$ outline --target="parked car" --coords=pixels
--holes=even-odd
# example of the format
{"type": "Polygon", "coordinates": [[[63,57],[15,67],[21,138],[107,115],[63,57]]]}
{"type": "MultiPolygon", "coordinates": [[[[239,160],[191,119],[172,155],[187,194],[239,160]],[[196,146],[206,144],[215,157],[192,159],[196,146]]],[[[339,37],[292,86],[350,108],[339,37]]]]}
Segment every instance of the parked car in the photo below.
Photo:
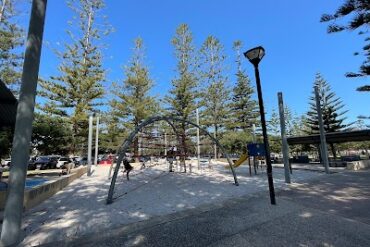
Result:
{"type": "Polygon", "coordinates": [[[11,158],[7,158],[9,159],[2,160],[1,164],[3,167],[6,166],[10,167],[11,163],[11,158]]]}
{"type": "Polygon", "coordinates": [[[46,156],[39,156],[34,163],[35,164],[37,169],[55,169],[57,165],[58,160],[54,157],[46,156]]]}
{"type": "Polygon", "coordinates": [[[77,167],[83,165],[87,165],[87,157],[75,157],[74,156],[73,161],[75,165],[75,167],[77,167]]]}
{"type": "Polygon", "coordinates": [[[56,167],[57,168],[61,168],[66,164],[70,163],[74,163],[73,160],[67,157],[60,157],[57,162],[56,167]]]}
{"type": "Polygon", "coordinates": [[[106,155],[101,154],[99,155],[98,155],[97,159],[98,163],[102,160],[107,159],[106,155]]]}
{"type": "Polygon", "coordinates": [[[28,163],[28,170],[35,170],[36,168],[36,166],[35,162],[37,159],[37,157],[30,157],[30,159],[28,163]]]}

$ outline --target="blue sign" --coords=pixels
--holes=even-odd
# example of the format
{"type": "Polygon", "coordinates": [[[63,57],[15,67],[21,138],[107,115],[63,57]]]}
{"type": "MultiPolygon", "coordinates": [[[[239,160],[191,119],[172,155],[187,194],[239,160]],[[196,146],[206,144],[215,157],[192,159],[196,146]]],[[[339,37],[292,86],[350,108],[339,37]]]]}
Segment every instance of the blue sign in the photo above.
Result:
{"type": "Polygon", "coordinates": [[[247,148],[249,156],[265,156],[265,147],[263,143],[249,143],[248,145],[247,143],[247,148]]]}

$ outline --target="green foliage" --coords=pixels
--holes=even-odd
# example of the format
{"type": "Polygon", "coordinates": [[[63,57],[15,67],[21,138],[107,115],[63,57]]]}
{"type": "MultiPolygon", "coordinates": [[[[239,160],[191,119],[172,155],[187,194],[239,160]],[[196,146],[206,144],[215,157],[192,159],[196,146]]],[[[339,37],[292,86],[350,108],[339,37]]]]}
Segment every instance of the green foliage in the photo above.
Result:
{"type": "Polygon", "coordinates": [[[59,154],[64,155],[68,153],[69,149],[69,144],[71,137],[71,130],[64,120],[58,117],[54,117],[43,114],[35,114],[35,119],[33,123],[32,146],[38,150],[39,154],[47,155],[54,154],[59,154]]]}
{"type": "MultiPolygon", "coordinates": [[[[330,86],[327,82],[318,72],[315,79],[314,88],[316,85],[319,89],[320,103],[321,106],[324,125],[325,133],[333,132],[342,131],[349,126],[344,123],[346,119],[345,115],[348,111],[343,111],[344,105],[340,99],[340,98],[336,96],[334,92],[333,93],[330,86]]],[[[313,91],[309,101],[310,108],[307,114],[307,120],[306,124],[307,128],[306,133],[309,134],[318,134],[319,132],[318,118],[316,108],[316,103],[314,91],[313,91]]]]}
{"type": "MultiPolygon", "coordinates": [[[[140,37],[135,40],[135,46],[133,50],[133,55],[128,66],[125,67],[125,75],[126,77],[122,85],[115,84],[112,92],[116,97],[110,102],[113,116],[118,120],[124,122],[126,131],[132,131],[145,119],[157,112],[158,112],[158,104],[155,100],[155,98],[149,95],[151,89],[153,85],[153,82],[149,75],[149,69],[144,65],[145,55],[145,50],[143,45],[143,41],[140,37]]],[[[138,153],[138,143],[136,140],[134,150],[136,156],[138,153]]],[[[111,131],[117,130],[120,131],[117,125],[115,128],[113,125],[110,127],[114,127],[111,131]]]]}
{"type": "Polygon", "coordinates": [[[102,114],[101,118],[101,122],[105,124],[101,124],[101,129],[99,137],[100,146],[99,151],[101,151],[105,153],[115,153],[122,144],[124,139],[126,138],[128,133],[127,133],[126,129],[122,128],[120,122],[120,120],[111,113],[113,112],[107,112],[106,114],[102,114]]]}
{"type": "Polygon", "coordinates": [[[242,41],[235,41],[233,47],[236,53],[236,63],[237,67],[236,80],[236,84],[233,89],[232,96],[232,101],[229,106],[230,108],[230,113],[228,117],[228,128],[236,131],[239,130],[251,132],[253,124],[257,125],[259,115],[257,102],[253,98],[254,90],[251,85],[250,80],[244,69],[242,67],[241,55],[242,41]]]}
{"type": "MultiPolygon", "coordinates": [[[[218,133],[220,128],[224,127],[228,111],[229,90],[226,87],[226,81],[229,79],[224,75],[225,65],[224,66],[225,59],[224,48],[218,39],[212,36],[208,36],[204,42],[200,50],[201,58],[201,77],[204,82],[206,89],[202,96],[202,105],[204,109],[202,113],[202,124],[213,128],[215,138],[218,138],[218,133]]],[[[218,157],[217,152],[217,147],[215,147],[215,157],[218,157]]]]}
{"type": "Polygon", "coordinates": [[[23,55],[20,50],[24,43],[24,31],[17,23],[16,16],[17,18],[17,13],[14,6],[14,0],[2,0],[0,3],[0,79],[7,85],[8,85],[13,92],[17,93],[19,89],[21,78],[21,72],[23,61],[23,55]]]}
{"type": "MultiPolygon", "coordinates": [[[[175,57],[177,59],[176,76],[172,81],[172,87],[165,99],[169,106],[169,112],[178,117],[185,120],[189,120],[194,114],[196,108],[199,95],[197,91],[198,82],[197,73],[197,59],[196,52],[194,47],[192,34],[187,24],[182,24],[176,29],[176,33],[172,41],[175,57]]],[[[181,137],[181,146],[183,147],[182,151],[185,156],[187,152],[186,141],[186,124],[182,122],[183,123],[177,124],[178,132],[181,137]]],[[[186,162],[183,155],[182,159],[182,163],[186,162]]]]}
{"type": "MultiPolygon", "coordinates": [[[[336,96],[334,92],[333,93],[330,86],[327,82],[318,72],[315,79],[314,88],[316,85],[319,89],[320,103],[325,133],[341,131],[350,126],[352,124],[346,124],[344,123],[346,119],[345,114],[348,112],[343,110],[344,106],[340,98],[336,96]]],[[[305,134],[319,134],[319,130],[318,117],[316,109],[316,102],[314,90],[313,89],[312,95],[309,102],[310,108],[307,113],[306,126],[305,134]]],[[[330,144],[334,158],[336,154],[334,144],[330,144]]]]}
{"type": "MultiPolygon", "coordinates": [[[[284,108],[285,125],[286,131],[286,137],[293,136],[299,136],[304,134],[304,125],[306,120],[304,116],[299,117],[297,114],[293,113],[287,105],[285,105],[284,108]]],[[[280,117],[275,108],[272,112],[270,120],[268,122],[269,137],[270,143],[270,147],[271,151],[277,153],[281,153],[282,151],[281,129],[280,124],[280,117]]],[[[295,152],[302,151],[302,145],[298,145],[296,146],[290,146],[290,151],[295,152]]]]}
{"type": "Polygon", "coordinates": [[[355,124],[354,128],[358,130],[360,130],[369,129],[370,127],[369,122],[368,124],[368,119],[369,121],[370,117],[365,116],[361,115],[357,117],[358,119],[355,124]]]}
{"type": "Polygon", "coordinates": [[[253,138],[251,134],[247,132],[243,132],[239,131],[238,132],[232,131],[225,131],[222,136],[223,136],[220,142],[230,155],[231,154],[237,154],[239,155],[247,152],[247,144],[253,142],[253,138]]]}
{"type": "Polygon", "coordinates": [[[1,128],[0,131],[0,158],[8,158],[10,155],[11,148],[13,136],[12,130],[9,128],[1,128]]]}
{"type": "Polygon", "coordinates": [[[129,63],[129,66],[125,66],[125,71],[126,79],[124,80],[122,85],[115,84],[112,93],[117,97],[111,101],[111,105],[114,115],[120,120],[124,120],[128,127],[132,130],[142,122],[146,118],[153,114],[158,107],[158,106],[153,97],[149,95],[151,89],[153,85],[153,82],[149,75],[149,69],[144,65],[145,55],[145,51],[143,46],[143,42],[141,38],[137,38],[135,41],[134,53],[129,63]]]}
{"type": "Polygon", "coordinates": [[[75,12],[79,30],[72,33],[73,27],[78,26],[71,22],[71,29],[67,31],[71,38],[72,42],[65,45],[65,50],[57,53],[61,61],[59,68],[59,75],[51,76],[49,80],[40,82],[42,89],[40,94],[48,99],[47,103],[41,109],[48,113],[67,118],[72,127],[72,139],[70,148],[71,154],[84,148],[86,143],[88,120],[88,115],[97,110],[96,107],[102,104],[99,100],[104,95],[104,89],[102,84],[105,80],[105,71],[102,65],[102,57],[100,43],[101,35],[106,33],[105,25],[101,25],[97,21],[98,13],[103,7],[103,0],[95,0],[91,1],[85,0],[75,0],[68,3],[75,12]]]}
{"type": "Polygon", "coordinates": [[[370,85],[367,85],[363,86],[359,87],[358,86],[357,91],[362,92],[366,92],[370,91],[370,85]]]}
{"type": "MultiPolygon", "coordinates": [[[[335,12],[334,14],[324,14],[321,18],[321,22],[331,22],[328,27],[328,33],[332,33],[339,32],[346,30],[352,31],[356,30],[360,30],[359,35],[367,35],[369,27],[370,19],[370,5],[368,0],[346,0],[335,12]],[[346,24],[342,24],[338,23],[338,20],[349,20],[346,24]]],[[[363,47],[363,51],[366,59],[361,66],[359,73],[347,73],[346,77],[353,77],[370,76],[370,36],[365,36],[365,46],[363,47]]],[[[355,54],[356,55],[360,54],[357,51],[355,54]]]]}
{"type": "Polygon", "coordinates": [[[195,48],[194,47],[192,34],[187,24],[181,24],[176,30],[176,36],[171,40],[175,50],[174,53],[177,60],[177,66],[176,70],[177,74],[176,78],[172,80],[172,87],[165,99],[169,106],[170,113],[184,119],[189,119],[193,114],[196,108],[196,101],[198,97],[198,94],[196,90],[198,85],[198,80],[196,72],[197,65],[195,48]]]}

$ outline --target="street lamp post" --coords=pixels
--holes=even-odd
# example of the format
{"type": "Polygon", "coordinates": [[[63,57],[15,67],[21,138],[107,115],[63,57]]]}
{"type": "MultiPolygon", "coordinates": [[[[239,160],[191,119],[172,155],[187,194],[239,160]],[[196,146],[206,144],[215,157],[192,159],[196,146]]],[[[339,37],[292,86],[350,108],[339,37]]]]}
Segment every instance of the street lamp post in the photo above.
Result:
{"type": "Polygon", "coordinates": [[[269,186],[270,198],[271,204],[275,205],[276,204],[274,188],[272,172],[272,168],[270,155],[270,151],[267,133],[265,116],[264,109],[262,93],[258,66],[260,62],[265,54],[265,51],[263,47],[259,46],[249,50],[244,53],[244,56],[254,65],[256,81],[258,97],[260,112],[261,123],[262,127],[264,144],[265,148],[265,155],[267,170],[268,182],[269,186]]]}

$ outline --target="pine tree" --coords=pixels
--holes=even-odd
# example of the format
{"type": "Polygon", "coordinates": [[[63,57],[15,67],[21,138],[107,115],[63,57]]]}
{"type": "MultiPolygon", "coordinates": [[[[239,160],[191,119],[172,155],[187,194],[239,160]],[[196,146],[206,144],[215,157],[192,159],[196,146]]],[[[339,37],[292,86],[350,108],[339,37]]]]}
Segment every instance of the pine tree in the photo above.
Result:
{"type": "MultiPolygon", "coordinates": [[[[187,24],[181,24],[176,30],[175,37],[171,40],[175,50],[174,54],[177,60],[177,65],[176,70],[177,74],[176,78],[172,80],[172,88],[166,98],[166,100],[169,105],[169,109],[170,113],[184,120],[189,120],[193,115],[197,106],[196,102],[198,97],[197,89],[198,81],[196,67],[197,69],[196,52],[193,43],[193,36],[187,24]]],[[[178,127],[179,134],[181,135],[181,144],[184,149],[184,153],[181,158],[182,163],[184,164],[187,151],[186,146],[186,124],[182,121],[178,127]]]]}
{"type": "MultiPolygon", "coordinates": [[[[324,129],[326,133],[342,131],[350,125],[344,123],[346,119],[345,115],[348,111],[343,111],[344,105],[340,99],[340,98],[335,95],[327,81],[318,73],[317,73],[315,78],[314,87],[317,86],[319,90],[320,102],[321,107],[324,126],[324,129]]],[[[314,90],[309,102],[310,108],[307,113],[306,128],[306,134],[319,134],[319,129],[318,118],[316,108],[316,102],[314,90]]],[[[333,154],[334,158],[336,158],[336,152],[335,147],[333,143],[329,143],[333,154]]]]}
{"type": "Polygon", "coordinates": [[[100,146],[99,150],[103,150],[104,153],[114,153],[122,145],[123,141],[127,136],[128,134],[126,130],[122,126],[118,117],[115,116],[112,110],[108,111],[103,114],[101,114],[101,123],[105,123],[101,125],[101,130],[99,136],[99,146],[100,146]]]}
{"type": "Polygon", "coordinates": [[[257,102],[253,98],[254,90],[250,83],[250,80],[244,69],[242,67],[241,54],[242,42],[238,40],[233,43],[233,48],[236,53],[236,63],[237,67],[236,78],[237,83],[233,89],[232,97],[232,101],[230,104],[230,113],[229,119],[228,128],[235,131],[240,130],[250,133],[252,128],[253,124],[257,125],[259,115],[257,102]]]}
{"type": "MultiPolygon", "coordinates": [[[[202,113],[205,125],[213,127],[214,138],[218,139],[220,130],[224,125],[228,111],[229,90],[226,87],[226,83],[228,79],[224,74],[225,66],[224,64],[225,60],[224,48],[218,39],[212,36],[208,36],[204,42],[200,50],[201,58],[201,67],[202,71],[201,74],[206,86],[206,90],[202,96],[202,105],[204,106],[204,110],[202,113]]],[[[218,153],[217,146],[214,144],[214,157],[218,159],[218,153]]]]}
{"type": "Polygon", "coordinates": [[[68,145],[70,141],[71,131],[68,124],[66,124],[65,120],[61,118],[53,116],[49,116],[45,114],[36,113],[35,118],[33,124],[32,142],[32,146],[38,150],[39,154],[47,155],[50,154],[59,154],[64,155],[69,152],[69,147],[68,145]]]}
{"type": "MultiPolygon", "coordinates": [[[[271,151],[278,153],[282,151],[281,129],[280,120],[280,116],[277,111],[273,109],[270,119],[268,122],[268,126],[271,151]]],[[[286,135],[287,137],[292,136],[300,136],[303,132],[303,127],[304,119],[291,111],[289,107],[286,104],[284,107],[285,129],[286,135]]],[[[296,151],[300,148],[299,147],[290,147],[290,151],[296,151]]]]}
{"type": "MultiPolygon", "coordinates": [[[[140,37],[135,40],[135,46],[133,50],[133,56],[129,62],[129,66],[125,67],[125,71],[126,79],[124,80],[122,85],[115,84],[113,94],[117,97],[111,101],[111,105],[114,117],[115,116],[126,124],[125,126],[129,131],[133,131],[142,121],[153,114],[158,107],[157,103],[153,97],[149,95],[151,89],[153,85],[153,82],[149,75],[149,69],[144,65],[145,55],[145,50],[143,45],[143,41],[140,37]]],[[[139,147],[137,137],[134,142],[134,154],[137,158],[139,154],[138,151],[139,147]]]]}
{"type": "Polygon", "coordinates": [[[23,54],[18,50],[23,46],[24,42],[24,30],[18,25],[16,20],[17,14],[16,10],[14,6],[14,0],[0,0],[0,78],[5,84],[9,86],[11,90],[17,94],[19,89],[21,77],[21,72],[23,61],[23,54]]]}
{"type": "Polygon", "coordinates": [[[51,76],[49,80],[40,82],[42,89],[41,95],[45,97],[49,100],[43,107],[43,111],[60,116],[66,117],[72,126],[72,138],[70,152],[74,153],[84,148],[85,146],[88,128],[88,115],[97,110],[96,107],[102,104],[97,100],[103,97],[104,91],[102,84],[105,80],[105,70],[102,66],[102,56],[101,47],[99,42],[109,29],[104,23],[98,23],[99,12],[104,6],[103,0],[74,0],[69,3],[70,8],[75,12],[79,30],[74,32],[72,31],[75,24],[71,22],[71,29],[66,32],[71,36],[72,43],[65,45],[65,51],[57,53],[61,61],[59,67],[60,75],[51,76]]]}
{"type": "MultiPolygon", "coordinates": [[[[370,26],[370,5],[369,0],[346,0],[335,12],[333,15],[329,14],[324,14],[321,18],[321,22],[332,22],[328,27],[328,33],[333,33],[340,32],[346,30],[352,31],[359,30],[359,35],[368,35],[368,30],[370,26]],[[338,20],[346,20],[350,19],[348,23],[344,25],[338,24],[338,20]]],[[[370,76],[370,36],[365,36],[365,45],[363,49],[366,59],[361,66],[359,73],[347,73],[346,76],[349,77],[353,77],[370,76]]],[[[357,89],[360,91],[370,91],[370,86],[367,86],[361,87],[357,89]]],[[[357,51],[355,54],[356,55],[360,54],[357,51]]]]}

